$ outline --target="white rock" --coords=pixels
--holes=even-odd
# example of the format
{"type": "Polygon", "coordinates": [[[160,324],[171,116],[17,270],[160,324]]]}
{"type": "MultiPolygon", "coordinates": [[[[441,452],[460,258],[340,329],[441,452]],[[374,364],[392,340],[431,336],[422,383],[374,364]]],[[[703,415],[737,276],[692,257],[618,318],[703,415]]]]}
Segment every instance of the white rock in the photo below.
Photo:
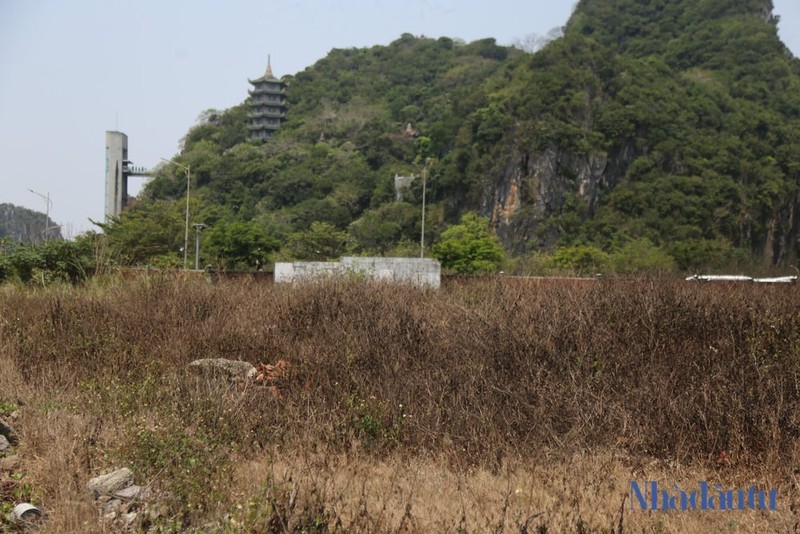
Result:
{"type": "Polygon", "coordinates": [[[114,497],[125,501],[136,500],[144,500],[151,496],[152,492],[148,489],[138,485],[132,485],[115,493],[114,492],[114,497]]]}
{"type": "Polygon", "coordinates": [[[120,515],[120,519],[123,527],[128,528],[134,524],[138,517],[138,512],[131,512],[125,513],[120,515]]]}
{"type": "Polygon", "coordinates": [[[101,512],[103,516],[116,516],[120,511],[122,506],[122,502],[118,499],[111,499],[101,504],[101,512]]]}
{"type": "Polygon", "coordinates": [[[256,370],[254,366],[248,362],[237,360],[232,360],[221,358],[210,358],[196,360],[188,364],[189,368],[204,374],[218,374],[230,378],[243,378],[241,379],[251,378],[256,374],[256,370]]]}
{"type": "Polygon", "coordinates": [[[133,484],[134,474],[129,468],[122,468],[106,474],[90,479],[87,486],[92,493],[95,499],[102,495],[111,495],[133,484]]]}

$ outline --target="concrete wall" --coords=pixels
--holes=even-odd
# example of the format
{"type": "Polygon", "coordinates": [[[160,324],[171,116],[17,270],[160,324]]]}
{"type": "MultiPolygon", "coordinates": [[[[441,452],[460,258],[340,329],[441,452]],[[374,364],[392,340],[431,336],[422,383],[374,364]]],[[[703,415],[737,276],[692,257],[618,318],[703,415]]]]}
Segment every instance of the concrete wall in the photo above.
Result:
{"type": "Polygon", "coordinates": [[[365,274],[370,278],[376,280],[385,280],[400,283],[406,283],[418,286],[439,288],[441,278],[441,266],[437,260],[425,258],[404,258],[368,257],[343,257],[340,262],[346,271],[358,272],[365,274]]]}
{"type": "Polygon", "coordinates": [[[337,262],[296,262],[292,263],[275,263],[274,270],[274,279],[276,283],[289,283],[335,275],[340,272],[340,264],[337,262]]]}
{"type": "Polygon", "coordinates": [[[423,287],[439,288],[441,281],[441,267],[439,262],[433,259],[413,258],[353,257],[343,257],[340,262],[309,262],[275,263],[275,283],[295,282],[303,280],[350,273],[360,274],[372,280],[380,280],[423,287]]]}

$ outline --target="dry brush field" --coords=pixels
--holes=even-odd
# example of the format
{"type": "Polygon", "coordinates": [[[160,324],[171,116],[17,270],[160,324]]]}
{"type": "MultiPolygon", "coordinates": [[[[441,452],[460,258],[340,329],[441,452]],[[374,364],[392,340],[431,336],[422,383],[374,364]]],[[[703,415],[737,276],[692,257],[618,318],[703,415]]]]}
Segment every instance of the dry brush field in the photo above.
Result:
{"type": "Polygon", "coordinates": [[[0,458],[1,529],[19,529],[5,518],[10,507],[23,500],[35,502],[46,514],[38,529],[47,532],[112,532],[120,526],[103,521],[85,486],[90,477],[127,466],[156,497],[141,509],[132,528],[157,532],[398,532],[756,532],[797,530],[797,475],[800,464],[800,296],[795,286],[708,285],[669,280],[608,280],[581,284],[507,283],[500,279],[452,284],[437,291],[342,280],[298,287],[149,275],[136,280],[95,279],[84,286],[42,289],[0,288],[0,414],[20,437],[12,458],[0,458]],[[693,488],[702,480],[732,488],[779,489],[776,511],[645,511],[631,508],[630,480],[693,488]],[[197,358],[224,358],[258,364],[287,360],[290,369],[273,388],[189,372],[186,365],[197,358]]]}

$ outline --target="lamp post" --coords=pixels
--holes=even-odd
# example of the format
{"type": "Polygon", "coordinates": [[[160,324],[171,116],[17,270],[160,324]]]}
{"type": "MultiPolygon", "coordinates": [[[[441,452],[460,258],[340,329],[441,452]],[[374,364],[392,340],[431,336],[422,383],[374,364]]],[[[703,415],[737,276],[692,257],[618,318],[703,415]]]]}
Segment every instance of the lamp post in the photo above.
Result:
{"type": "Polygon", "coordinates": [[[48,192],[46,196],[31,189],[28,189],[28,191],[42,198],[46,203],[46,214],[45,227],[43,233],[44,241],[48,240],[48,234],[50,227],[50,221],[49,214],[51,209],[52,203],[48,192]]]}
{"type": "Polygon", "coordinates": [[[184,165],[173,160],[170,160],[162,157],[160,160],[173,164],[186,171],[187,178],[186,195],[185,225],[185,233],[183,253],[184,270],[187,270],[188,247],[189,225],[189,210],[190,188],[190,165],[184,165]]]}
{"type": "Polygon", "coordinates": [[[196,234],[195,253],[195,270],[199,270],[199,262],[200,240],[200,232],[204,229],[206,225],[202,223],[196,223],[192,225],[195,230],[196,234]]]}
{"type": "Polygon", "coordinates": [[[430,157],[426,159],[425,165],[422,172],[423,181],[422,204],[421,236],[421,243],[420,258],[424,258],[424,243],[425,221],[426,193],[426,182],[429,170],[429,168],[432,164],[434,160],[430,157]]]}

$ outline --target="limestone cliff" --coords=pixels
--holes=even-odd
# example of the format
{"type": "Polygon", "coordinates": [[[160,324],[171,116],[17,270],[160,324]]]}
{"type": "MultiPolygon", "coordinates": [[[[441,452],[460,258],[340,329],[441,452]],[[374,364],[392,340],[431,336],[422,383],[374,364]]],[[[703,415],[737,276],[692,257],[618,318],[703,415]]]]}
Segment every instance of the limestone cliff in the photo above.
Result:
{"type": "Polygon", "coordinates": [[[47,228],[47,237],[51,239],[61,238],[60,228],[50,219],[46,219],[45,214],[11,204],[0,204],[0,238],[9,238],[14,241],[29,244],[41,241],[45,235],[45,228],[47,228]]]}

